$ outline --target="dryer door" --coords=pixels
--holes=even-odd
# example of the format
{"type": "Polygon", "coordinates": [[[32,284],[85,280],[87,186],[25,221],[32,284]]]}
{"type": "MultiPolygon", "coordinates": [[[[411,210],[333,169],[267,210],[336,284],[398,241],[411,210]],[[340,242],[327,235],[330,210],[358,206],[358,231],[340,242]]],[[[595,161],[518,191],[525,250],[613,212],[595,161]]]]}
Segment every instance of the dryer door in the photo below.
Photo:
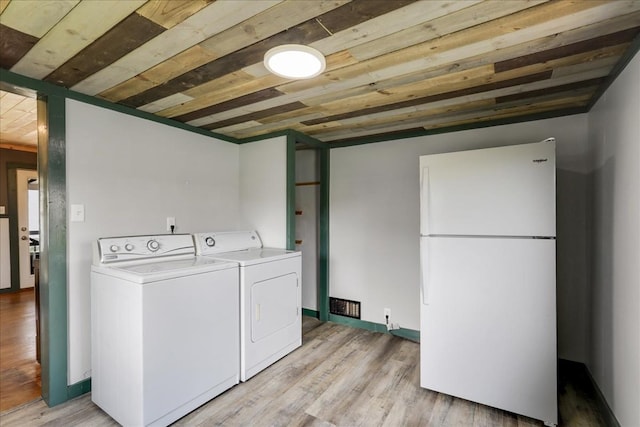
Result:
{"type": "Polygon", "coordinates": [[[246,380],[301,345],[301,286],[300,282],[301,272],[301,256],[291,258],[242,267],[241,268],[241,381],[246,380]]]}
{"type": "Polygon", "coordinates": [[[252,309],[251,324],[251,338],[252,342],[257,342],[262,339],[295,323],[299,315],[298,310],[298,276],[294,272],[280,276],[271,278],[254,283],[251,289],[251,305],[252,309]]]}

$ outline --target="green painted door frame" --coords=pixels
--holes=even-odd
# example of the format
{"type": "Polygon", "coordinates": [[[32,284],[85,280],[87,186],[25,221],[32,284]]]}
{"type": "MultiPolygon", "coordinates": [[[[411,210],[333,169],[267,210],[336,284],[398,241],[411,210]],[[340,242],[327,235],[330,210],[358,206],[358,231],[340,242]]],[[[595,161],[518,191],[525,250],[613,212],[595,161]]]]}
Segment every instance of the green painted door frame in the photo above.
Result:
{"type": "Polygon", "coordinates": [[[329,148],[327,144],[298,132],[290,130],[286,132],[287,142],[287,249],[295,249],[295,159],[296,143],[302,143],[318,151],[320,163],[320,177],[319,226],[318,279],[318,318],[323,321],[329,320],[329,148]]]}
{"type": "Polygon", "coordinates": [[[41,367],[42,397],[49,406],[55,406],[88,390],[90,386],[87,381],[71,386],[67,385],[68,362],[67,287],[67,236],[66,213],[66,166],[65,127],[65,97],[53,95],[38,95],[38,168],[40,187],[40,215],[41,229],[40,254],[41,348],[41,367]]]}
{"type": "Polygon", "coordinates": [[[66,211],[66,182],[65,101],[70,91],[52,85],[0,70],[0,88],[29,97],[37,98],[37,116],[38,138],[37,164],[40,192],[40,286],[41,366],[41,390],[44,401],[50,406],[55,406],[90,390],[90,379],[68,386],[68,321],[67,292],[67,234],[66,211]]]}

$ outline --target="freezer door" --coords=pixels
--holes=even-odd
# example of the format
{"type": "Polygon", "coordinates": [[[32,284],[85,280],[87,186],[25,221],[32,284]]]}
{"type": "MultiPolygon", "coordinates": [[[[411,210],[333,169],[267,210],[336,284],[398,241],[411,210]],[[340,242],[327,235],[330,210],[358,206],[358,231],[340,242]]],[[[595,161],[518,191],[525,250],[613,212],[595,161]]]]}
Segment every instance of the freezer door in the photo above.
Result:
{"type": "Polygon", "coordinates": [[[422,288],[428,296],[429,305],[421,304],[421,387],[557,424],[555,252],[555,241],[540,239],[448,238],[423,238],[422,246],[428,248],[423,263],[426,281],[422,288]]]}
{"type": "Polygon", "coordinates": [[[421,175],[421,235],[448,235],[555,236],[555,142],[551,140],[539,143],[425,156],[420,157],[421,175]]]}

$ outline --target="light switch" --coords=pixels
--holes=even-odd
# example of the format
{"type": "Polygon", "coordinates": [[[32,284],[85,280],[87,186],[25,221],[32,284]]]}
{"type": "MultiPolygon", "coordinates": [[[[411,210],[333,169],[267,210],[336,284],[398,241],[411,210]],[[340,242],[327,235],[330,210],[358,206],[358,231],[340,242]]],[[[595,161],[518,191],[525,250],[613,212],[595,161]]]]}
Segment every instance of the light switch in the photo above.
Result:
{"type": "Polygon", "coordinates": [[[5,206],[0,206],[0,215],[4,215],[6,211],[5,210],[5,206]]]}
{"type": "Polygon", "coordinates": [[[71,211],[70,218],[71,222],[84,222],[85,220],[85,208],[83,204],[72,204],[71,207],[71,211]]]}

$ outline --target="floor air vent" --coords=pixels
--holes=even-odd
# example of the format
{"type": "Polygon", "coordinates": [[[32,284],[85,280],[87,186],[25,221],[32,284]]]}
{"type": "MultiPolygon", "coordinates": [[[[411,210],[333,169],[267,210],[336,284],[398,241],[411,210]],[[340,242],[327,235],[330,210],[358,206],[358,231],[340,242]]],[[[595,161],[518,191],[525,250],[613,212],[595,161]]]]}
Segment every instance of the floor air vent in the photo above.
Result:
{"type": "Polygon", "coordinates": [[[330,313],[333,314],[350,317],[353,318],[360,319],[360,302],[330,297],[330,313]]]}

